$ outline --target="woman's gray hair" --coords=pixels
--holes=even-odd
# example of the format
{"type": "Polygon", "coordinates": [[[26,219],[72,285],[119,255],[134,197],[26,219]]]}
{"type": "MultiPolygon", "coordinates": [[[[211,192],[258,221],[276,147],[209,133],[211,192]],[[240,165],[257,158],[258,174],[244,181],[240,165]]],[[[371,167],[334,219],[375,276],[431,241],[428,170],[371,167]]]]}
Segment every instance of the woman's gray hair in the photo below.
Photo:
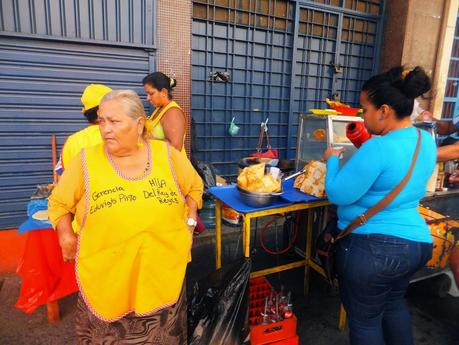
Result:
{"type": "MultiPolygon", "coordinates": [[[[140,98],[136,92],[132,90],[113,90],[105,95],[102,99],[100,103],[101,104],[105,102],[115,100],[121,103],[128,116],[135,120],[139,118],[146,118],[146,116],[143,104],[140,98]]],[[[146,131],[144,127],[144,136],[146,131]]]]}

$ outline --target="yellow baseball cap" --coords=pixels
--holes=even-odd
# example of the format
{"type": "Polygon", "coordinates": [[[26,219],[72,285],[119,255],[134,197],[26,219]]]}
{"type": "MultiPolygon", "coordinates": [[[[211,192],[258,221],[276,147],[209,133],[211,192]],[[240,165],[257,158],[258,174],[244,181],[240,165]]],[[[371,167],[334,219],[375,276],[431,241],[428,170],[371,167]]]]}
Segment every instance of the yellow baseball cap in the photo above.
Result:
{"type": "Polygon", "coordinates": [[[97,106],[99,106],[100,102],[104,96],[108,93],[112,91],[112,89],[104,85],[100,84],[89,84],[85,89],[81,97],[81,101],[83,105],[82,112],[86,112],[88,110],[97,106]]]}

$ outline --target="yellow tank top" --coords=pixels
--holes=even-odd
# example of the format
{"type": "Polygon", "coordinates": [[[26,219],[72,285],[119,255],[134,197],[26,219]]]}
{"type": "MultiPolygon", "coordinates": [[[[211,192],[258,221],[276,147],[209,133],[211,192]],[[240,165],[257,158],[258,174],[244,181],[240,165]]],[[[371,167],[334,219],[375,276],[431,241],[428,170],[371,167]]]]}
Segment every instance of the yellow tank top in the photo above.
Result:
{"type": "MultiPolygon", "coordinates": [[[[155,109],[155,110],[147,120],[145,125],[148,132],[152,138],[160,140],[164,140],[166,139],[163,127],[161,121],[164,116],[169,109],[174,108],[178,108],[183,112],[182,108],[174,101],[172,99],[165,107],[161,109],[159,108],[155,109]]],[[[183,139],[182,149],[181,151],[186,154],[184,145],[186,134],[183,139]]]]}
{"type": "Polygon", "coordinates": [[[139,316],[151,314],[176,303],[182,287],[192,242],[192,235],[185,224],[186,214],[185,200],[176,181],[169,157],[169,145],[161,141],[152,140],[147,143],[151,161],[150,168],[143,177],[136,179],[123,177],[113,164],[103,145],[85,149],[82,154],[83,158],[86,199],[86,210],[79,238],[76,266],[77,278],[83,298],[93,314],[105,321],[114,321],[131,312],[139,316]]]}

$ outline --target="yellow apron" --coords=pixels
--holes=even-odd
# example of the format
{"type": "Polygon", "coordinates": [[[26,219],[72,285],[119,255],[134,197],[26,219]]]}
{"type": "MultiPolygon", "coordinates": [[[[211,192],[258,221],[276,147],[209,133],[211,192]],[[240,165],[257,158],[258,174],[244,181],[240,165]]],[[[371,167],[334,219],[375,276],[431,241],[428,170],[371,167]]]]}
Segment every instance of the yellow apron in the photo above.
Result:
{"type": "Polygon", "coordinates": [[[80,233],[76,265],[77,278],[83,298],[93,314],[105,321],[114,321],[131,312],[139,316],[151,314],[176,303],[182,287],[192,242],[192,236],[185,222],[186,207],[185,202],[175,178],[169,158],[169,146],[164,142],[152,140],[147,143],[151,159],[150,170],[145,178],[133,179],[123,178],[110,161],[102,145],[84,149],[83,156],[87,205],[86,212],[80,233]]]}
{"type": "MultiPolygon", "coordinates": [[[[178,108],[183,112],[182,108],[174,101],[172,99],[165,107],[161,109],[159,108],[155,109],[155,110],[147,120],[145,126],[148,132],[152,138],[160,140],[164,140],[166,139],[163,127],[161,121],[164,116],[169,109],[174,108],[178,108]]],[[[183,139],[182,148],[181,152],[186,155],[184,145],[186,134],[183,139]]]]}

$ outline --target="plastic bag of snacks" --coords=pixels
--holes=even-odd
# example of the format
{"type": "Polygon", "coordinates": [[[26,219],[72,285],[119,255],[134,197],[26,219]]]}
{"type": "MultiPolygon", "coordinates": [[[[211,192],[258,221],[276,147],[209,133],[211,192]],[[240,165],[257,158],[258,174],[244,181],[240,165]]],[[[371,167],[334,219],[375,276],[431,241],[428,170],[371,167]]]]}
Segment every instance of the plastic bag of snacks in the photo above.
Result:
{"type": "Polygon", "coordinates": [[[230,224],[234,225],[238,225],[241,217],[239,213],[228,206],[229,205],[223,204],[222,207],[222,219],[230,224]]]}

